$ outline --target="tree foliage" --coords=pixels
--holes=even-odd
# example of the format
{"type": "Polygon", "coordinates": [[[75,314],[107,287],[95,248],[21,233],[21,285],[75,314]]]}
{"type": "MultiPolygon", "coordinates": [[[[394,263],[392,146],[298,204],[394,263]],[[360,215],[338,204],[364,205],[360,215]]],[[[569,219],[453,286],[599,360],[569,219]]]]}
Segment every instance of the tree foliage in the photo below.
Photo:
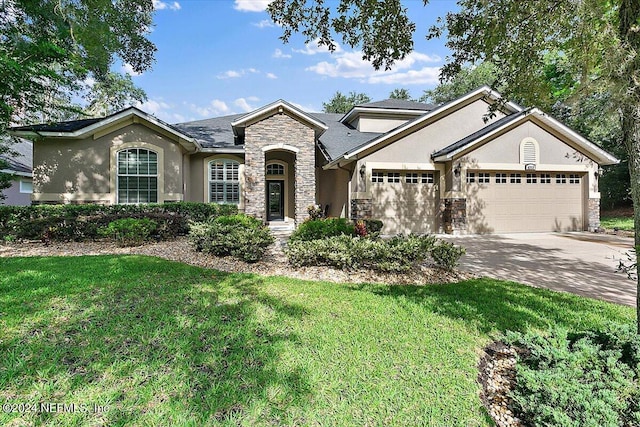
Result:
{"type": "Polygon", "coordinates": [[[352,109],[356,105],[367,103],[371,101],[370,97],[363,93],[356,93],[354,90],[347,95],[343,94],[338,90],[329,101],[325,103],[323,101],[323,111],[327,113],[345,113],[352,109]]]}
{"type": "Polygon", "coordinates": [[[130,75],[126,74],[125,75],[109,72],[103,80],[95,82],[86,98],[87,105],[83,113],[95,117],[109,115],[130,105],[143,102],[148,99],[144,90],[135,86],[130,75]]]}
{"type": "Polygon", "coordinates": [[[458,73],[442,82],[433,89],[426,90],[419,100],[422,102],[426,102],[438,105],[446,103],[458,98],[476,89],[485,85],[495,88],[495,78],[496,70],[494,65],[489,62],[484,62],[475,66],[465,66],[460,69],[458,73]]]}
{"type": "Polygon", "coordinates": [[[78,115],[79,107],[71,102],[73,96],[84,91],[86,79],[94,79],[98,85],[110,83],[110,68],[116,59],[130,65],[135,72],[142,72],[152,65],[155,46],[146,37],[152,24],[153,5],[151,0],[2,0],[0,7],[0,135],[4,135],[9,125],[30,123],[35,121],[65,118],[69,114],[78,115]]]}
{"type": "Polygon", "coordinates": [[[408,89],[402,88],[396,88],[390,93],[389,98],[392,99],[406,100],[409,101],[413,100],[408,89]]]}

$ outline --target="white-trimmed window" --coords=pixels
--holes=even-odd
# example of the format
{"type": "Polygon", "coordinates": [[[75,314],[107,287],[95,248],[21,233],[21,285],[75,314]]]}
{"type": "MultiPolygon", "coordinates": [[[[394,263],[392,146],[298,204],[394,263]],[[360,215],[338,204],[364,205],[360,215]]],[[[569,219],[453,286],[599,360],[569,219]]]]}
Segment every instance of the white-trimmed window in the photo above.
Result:
{"type": "Polygon", "coordinates": [[[466,182],[469,183],[475,183],[476,181],[476,177],[474,172],[467,172],[466,177],[466,182]]]}
{"type": "Polygon", "coordinates": [[[556,174],[556,184],[566,184],[566,175],[564,174],[556,174]]]}
{"type": "Polygon", "coordinates": [[[373,173],[372,171],[372,178],[371,178],[373,183],[383,183],[384,181],[384,173],[382,172],[378,172],[374,171],[373,173]]]}
{"type": "Polygon", "coordinates": [[[21,178],[19,185],[19,192],[22,193],[29,194],[33,193],[33,185],[32,181],[28,180],[22,180],[21,178]]]}
{"type": "Polygon", "coordinates": [[[416,173],[406,173],[405,178],[405,182],[408,183],[417,184],[418,182],[418,174],[416,173]]]}
{"type": "Polygon", "coordinates": [[[266,165],[266,175],[270,175],[281,176],[285,175],[285,169],[284,165],[277,163],[271,163],[266,165]]]}
{"type": "Polygon", "coordinates": [[[495,183],[507,183],[507,174],[505,173],[496,173],[495,176],[495,183]]]}
{"type": "Polygon", "coordinates": [[[394,172],[389,172],[387,175],[387,182],[390,183],[400,183],[400,173],[394,172]]]}
{"type": "Polygon", "coordinates": [[[158,203],[158,154],[150,150],[139,148],[131,148],[117,152],[117,203],[122,204],[151,203],[158,203]]]}
{"type": "Polygon", "coordinates": [[[423,173],[421,177],[421,180],[422,184],[430,184],[434,183],[434,174],[432,173],[423,173]]]}
{"type": "Polygon", "coordinates": [[[521,183],[521,174],[517,173],[519,174],[510,174],[510,183],[513,184],[517,184],[521,183]]]}
{"type": "Polygon", "coordinates": [[[551,175],[549,174],[541,174],[540,177],[540,183],[545,184],[550,184],[551,182],[551,175]]]}
{"type": "Polygon", "coordinates": [[[479,173],[478,176],[478,182],[481,183],[489,183],[490,181],[490,174],[488,173],[479,173]]]}
{"type": "Polygon", "coordinates": [[[572,184],[580,184],[580,176],[576,174],[570,174],[569,177],[569,183],[572,184]]]}
{"type": "Polygon", "coordinates": [[[209,162],[209,202],[216,203],[220,203],[239,204],[240,198],[240,192],[239,169],[240,165],[237,161],[226,159],[218,159],[209,162]]]}
{"type": "Polygon", "coordinates": [[[530,184],[534,184],[537,183],[537,179],[538,179],[536,174],[534,174],[528,173],[530,174],[526,174],[526,183],[530,184]]]}

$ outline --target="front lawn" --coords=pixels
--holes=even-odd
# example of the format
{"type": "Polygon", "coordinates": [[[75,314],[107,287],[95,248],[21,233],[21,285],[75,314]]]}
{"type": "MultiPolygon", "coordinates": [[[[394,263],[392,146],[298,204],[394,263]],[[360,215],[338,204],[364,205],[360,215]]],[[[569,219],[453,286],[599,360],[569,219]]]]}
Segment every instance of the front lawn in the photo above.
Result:
{"type": "Polygon", "coordinates": [[[603,216],[601,219],[601,227],[606,229],[613,230],[634,231],[634,217],[616,216],[603,216]]]}
{"type": "Polygon", "coordinates": [[[485,426],[493,424],[480,405],[477,366],[479,351],[493,337],[506,330],[527,331],[562,325],[577,329],[600,326],[606,322],[634,322],[634,309],[491,279],[472,280],[456,284],[425,286],[342,285],[245,274],[227,274],[143,256],[99,256],[93,257],[0,258],[0,402],[7,403],[0,414],[0,425],[42,424],[51,425],[381,425],[485,426]],[[39,410],[55,407],[59,412],[17,413],[21,404],[43,403],[39,410]],[[90,413],[99,404],[103,412],[90,413]]]}

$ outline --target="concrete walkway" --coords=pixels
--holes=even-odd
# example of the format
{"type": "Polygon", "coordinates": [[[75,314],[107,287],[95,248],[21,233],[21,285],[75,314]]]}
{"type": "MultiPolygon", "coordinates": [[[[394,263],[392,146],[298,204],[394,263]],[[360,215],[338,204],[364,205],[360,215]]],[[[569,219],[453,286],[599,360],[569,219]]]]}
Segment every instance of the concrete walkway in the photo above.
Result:
{"type": "Polygon", "coordinates": [[[589,233],[532,233],[472,236],[439,236],[467,248],[467,254],[461,260],[461,268],[483,276],[519,282],[534,286],[581,295],[627,305],[635,305],[636,295],[636,283],[621,272],[615,272],[620,260],[627,260],[627,252],[633,248],[633,239],[619,236],[589,233]]]}

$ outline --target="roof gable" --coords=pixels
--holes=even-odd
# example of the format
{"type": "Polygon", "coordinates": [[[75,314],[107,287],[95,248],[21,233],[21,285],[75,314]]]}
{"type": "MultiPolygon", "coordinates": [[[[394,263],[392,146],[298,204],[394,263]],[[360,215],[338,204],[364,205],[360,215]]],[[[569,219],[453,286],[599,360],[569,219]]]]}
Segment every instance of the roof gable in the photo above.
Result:
{"type": "Polygon", "coordinates": [[[327,125],[312,115],[307,113],[287,102],[281,99],[248,113],[231,122],[231,126],[234,128],[243,128],[274,114],[285,113],[302,122],[306,123],[318,131],[322,132],[328,128],[327,125]]]}
{"type": "MultiPolygon", "coordinates": [[[[353,148],[331,162],[324,168],[331,168],[345,161],[349,162],[353,159],[357,159],[359,154],[365,151],[374,150],[387,144],[399,135],[412,132],[454,112],[466,105],[480,99],[484,99],[490,102],[496,102],[501,99],[501,95],[487,86],[482,87],[448,103],[442,105],[417,117],[394,129],[353,148]]],[[[503,107],[509,112],[514,113],[521,112],[523,108],[512,102],[506,102],[503,107]]]]}
{"type": "Polygon", "coordinates": [[[86,119],[48,124],[30,125],[10,128],[9,133],[16,136],[28,138],[39,137],[56,138],[83,139],[102,132],[109,127],[120,124],[141,123],[154,126],[170,135],[188,151],[193,152],[197,151],[201,148],[197,140],[175,127],[166,123],[155,117],[135,107],[130,107],[103,118],[91,119],[86,119]]]}
{"type": "Polygon", "coordinates": [[[468,153],[481,146],[507,130],[522,124],[535,118],[545,125],[559,134],[567,140],[574,144],[582,151],[601,165],[616,164],[619,160],[582,136],[557,120],[536,108],[531,108],[503,118],[487,126],[479,131],[464,138],[433,154],[432,159],[436,161],[445,161],[454,159],[459,155],[468,153]]]}

